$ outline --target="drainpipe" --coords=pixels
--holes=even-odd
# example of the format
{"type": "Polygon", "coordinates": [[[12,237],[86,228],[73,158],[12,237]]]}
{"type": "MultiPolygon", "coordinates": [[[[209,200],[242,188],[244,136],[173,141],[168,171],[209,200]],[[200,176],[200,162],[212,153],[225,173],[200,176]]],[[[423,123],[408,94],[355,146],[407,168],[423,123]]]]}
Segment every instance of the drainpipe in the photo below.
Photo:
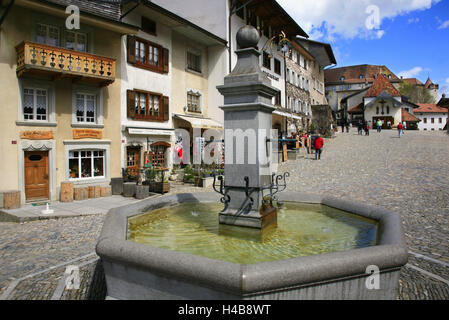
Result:
{"type": "Polygon", "coordinates": [[[15,0],[11,0],[9,4],[7,6],[4,13],[0,18],[0,26],[1,26],[6,17],[13,5],[15,0]]]}
{"type": "MultiPolygon", "coordinates": [[[[284,57],[284,79],[285,97],[285,107],[288,111],[288,102],[287,89],[286,72],[287,68],[286,63],[286,54],[285,51],[283,55],[284,57]]],[[[286,116],[285,123],[285,129],[287,135],[288,129],[288,120],[286,116]]]]}

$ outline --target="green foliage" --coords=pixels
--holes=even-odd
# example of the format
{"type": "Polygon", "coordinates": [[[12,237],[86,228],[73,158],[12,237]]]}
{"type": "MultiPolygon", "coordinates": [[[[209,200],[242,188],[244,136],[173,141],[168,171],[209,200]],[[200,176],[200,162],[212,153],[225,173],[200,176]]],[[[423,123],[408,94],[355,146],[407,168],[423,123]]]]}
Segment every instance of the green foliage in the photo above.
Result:
{"type": "Polygon", "coordinates": [[[427,89],[424,88],[424,86],[416,86],[412,84],[406,82],[402,82],[400,85],[399,90],[402,95],[408,97],[410,101],[416,104],[417,103],[435,103],[435,102],[432,96],[427,89]]]}
{"type": "Polygon", "coordinates": [[[156,177],[157,174],[156,171],[152,168],[148,169],[146,169],[145,172],[145,176],[146,180],[150,181],[154,181],[156,177]]]}

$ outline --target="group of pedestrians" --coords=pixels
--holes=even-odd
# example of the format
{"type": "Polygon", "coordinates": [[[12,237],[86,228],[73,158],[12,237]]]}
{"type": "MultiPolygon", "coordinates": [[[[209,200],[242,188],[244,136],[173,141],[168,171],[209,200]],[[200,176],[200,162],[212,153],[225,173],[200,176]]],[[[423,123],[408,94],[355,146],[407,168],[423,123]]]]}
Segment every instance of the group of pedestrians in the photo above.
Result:
{"type": "Polygon", "coordinates": [[[363,135],[363,131],[364,132],[366,136],[370,136],[369,135],[370,126],[368,121],[359,121],[358,126],[358,133],[359,135],[363,135]]]}

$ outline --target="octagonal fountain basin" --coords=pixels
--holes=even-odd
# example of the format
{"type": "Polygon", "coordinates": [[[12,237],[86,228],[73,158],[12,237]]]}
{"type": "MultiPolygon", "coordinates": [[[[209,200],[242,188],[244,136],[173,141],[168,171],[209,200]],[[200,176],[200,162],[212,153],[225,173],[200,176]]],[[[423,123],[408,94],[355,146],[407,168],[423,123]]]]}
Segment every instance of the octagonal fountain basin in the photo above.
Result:
{"type": "Polygon", "coordinates": [[[197,193],[172,195],[143,201],[133,205],[114,209],[108,213],[97,246],[97,253],[102,259],[106,277],[108,297],[115,299],[396,299],[400,269],[407,261],[407,252],[398,214],[377,208],[329,197],[291,193],[281,193],[278,199],[285,204],[278,211],[277,227],[262,230],[218,224],[218,214],[223,208],[216,193],[197,193]],[[370,266],[378,268],[378,286],[373,286],[376,275],[369,274],[370,266]]]}

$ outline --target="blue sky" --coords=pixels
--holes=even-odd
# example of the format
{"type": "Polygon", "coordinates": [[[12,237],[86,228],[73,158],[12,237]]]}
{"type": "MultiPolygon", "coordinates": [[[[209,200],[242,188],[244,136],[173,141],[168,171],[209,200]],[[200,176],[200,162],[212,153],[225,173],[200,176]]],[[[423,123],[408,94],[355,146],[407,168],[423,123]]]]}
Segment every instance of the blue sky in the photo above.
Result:
{"type": "Polygon", "coordinates": [[[331,44],[338,63],[337,67],[351,65],[364,64],[385,65],[397,75],[407,77],[416,77],[424,83],[428,76],[436,83],[440,85],[440,95],[444,92],[449,95],[449,0],[294,0],[277,0],[309,35],[311,39],[327,42],[331,44]]]}

